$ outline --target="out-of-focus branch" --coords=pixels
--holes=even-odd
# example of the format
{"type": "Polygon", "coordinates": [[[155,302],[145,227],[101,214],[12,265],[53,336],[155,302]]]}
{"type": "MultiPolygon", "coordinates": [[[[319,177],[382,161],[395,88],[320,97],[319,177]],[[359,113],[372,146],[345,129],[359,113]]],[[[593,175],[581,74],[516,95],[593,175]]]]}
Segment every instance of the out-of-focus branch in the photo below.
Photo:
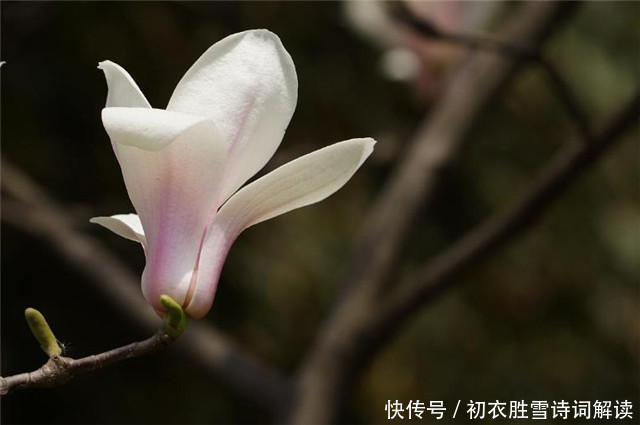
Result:
{"type": "MultiPolygon", "coordinates": [[[[424,205],[436,186],[442,171],[455,157],[468,131],[484,111],[497,92],[527,62],[522,56],[509,57],[478,51],[459,66],[431,113],[419,126],[381,194],[366,218],[353,251],[347,281],[352,286],[366,285],[382,286],[400,257],[402,242],[418,212],[424,205]]],[[[500,38],[514,40],[519,44],[538,47],[558,26],[573,8],[573,4],[538,3],[525,3],[500,34],[500,38]]]]}
{"type": "MultiPolygon", "coordinates": [[[[373,305],[373,309],[341,316],[343,322],[330,336],[340,349],[333,355],[340,355],[338,365],[348,362],[349,367],[341,371],[339,385],[346,386],[381,346],[395,335],[401,326],[414,316],[418,311],[444,291],[453,287],[455,283],[453,279],[481,260],[521,234],[536,220],[540,218],[553,202],[557,200],[571,183],[600,158],[634,126],[640,125],[640,90],[632,98],[589,145],[568,142],[549,162],[534,182],[531,189],[516,205],[482,224],[450,248],[406,279],[382,298],[359,290],[350,305],[368,307],[373,305]],[[355,341],[345,345],[344,341],[355,341]]],[[[320,380],[321,388],[325,390],[332,388],[327,382],[320,380]]],[[[318,416],[304,416],[300,414],[296,418],[311,418],[313,423],[318,416]]],[[[309,410],[312,414],[327,417],[314,410],[309,410]]],[[[304,423],[296,419],[295,423],[304,423]]]]}
{"type": "Polygon", "coordinates": [[[98,354],[76,359],[57,355],[52,357],[41,367],[34,371],[6,377],[0,377],[0,395],[5,395],[18,389],[52,387],[60,386],[68,382],[77,375],[97,370],[111,364],[132,358],[146,355],[172,343],[176,340],[163,331],[159,331],[150,338],[98,354]]]}
{"type": "Polygon", "coordinates": [[[447,32],[437,28],[429,22],[416,16],[403,2],[390,3],[391,11],[396,18],[424,37],[430,39],[450,43],[467,48],[487,51],[506,56],[536,63],[544,72],[549,85],[575,125],[584,142],[589,143],[593,140],[592,130],[587,115],[570,86],[555,66],[547,59],[539,45],[514,44],[506,39],[475,35],[447,32]]]}
{"type": "MultiPolygon", "coordinates": [[[[421,124],[365,222],[351,260],[352,267],[347,276],[348,287],[333,313],[323,326],[298,375],[297,398],[288,418],[293,423],[333,423],[341,408],[353,381],[367,364],[368,355],[375,351],[378,328],[385,326],[378,321],[386,283],[399,258],[402,243],[419,211],[435,186],[441,171],[453,159],[467,132],[496,93],[526,61],[520,57],[508,57],[477,51],[457,68],[455,73],[429,117],[421,124]]],[[[529,2],[522,5],[500,36],[523,45],[537,46],[547,39],[573,8],[572,4],[548,2],[529,2]]]]}
{"type": "Polygon", "coordinates": [[[549,162],[534,182],[532,187],[522,200],[509,209],[491,218],[469,233],[451,247],[414,273],[398,286],[391,297],[387,299],[385,311],[379,313],[388,326],[394,327],[405,318],[410,316],[441,292],[455,284],[453,278],[521,233],[546,210],[581,173],[595,162],[629,130],[640,122],[640,92],[637,92],[590,144],[567,143],[549,162]]]}
{"type": "MultiPolygon", "coordinates": [[[[37,238],[43,239],[64,259],[87,277],[83,282],[92,285],[134,322],[149,332],[155,331],[158,323],[158,317],[143,299],[139,287],[139,279],[96,239],[80,231],[60,206],[35,182],[15,166],[2,159],[2,187],[3,195],[2,220],[37,238]]],[[[289,384],[275,372],[243,352],[214,327],[201,322],[194,322],[176,346],[188,358],[243,399],[271,412],[277,411],[289,397],[289,384]]]]}

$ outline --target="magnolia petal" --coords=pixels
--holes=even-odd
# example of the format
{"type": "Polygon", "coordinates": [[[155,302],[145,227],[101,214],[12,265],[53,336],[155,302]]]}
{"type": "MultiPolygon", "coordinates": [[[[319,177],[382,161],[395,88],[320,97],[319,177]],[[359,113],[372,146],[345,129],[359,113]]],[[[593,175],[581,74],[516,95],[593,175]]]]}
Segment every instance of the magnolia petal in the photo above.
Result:
{"type": "Polygon", "coordinates": [[[339,142],[298,158],[280,167],[238,191],[220,210],[216,220],[231,228],[235,228],[241,231],[245,228],[295,209],[321,201],[342,187],[353,175],[373,150],[375,140],[367,137],[339,142]]]}
{"type": "Polygon", "coordinates": [[[136,214],[121,214],[108,217],[94,217],[89,220],[92,223],[100,225],[110,230],[118,235],[127,239],[141,243],[146,250],[146,240],[143,228],[139,218],[136,214]]]}
{"type": "Polygon", "coordinates": [[[167,110],[208,117],[215,121],[230,147],[221,198],[225,200],[245,182],[266,164],[278,147],[295,109],[297,98],[298,83],[293,61],[276,35],[266,30],[252,30],[232,35],[220,41],[207,50],[187,72],[177,86],[168,105],[167,110]]]}
{"type": "Polygon", "coordinates": [[[222,266],[231,245],[242,231],[248,227],[292,210],[321,201],[340,189],[353,175],[372,151],[375,141],[370,138],[363,138],[343,141],[308,154],[286,164],[246,186],[233,195],[220,210],[207,234],[197,271],[197,283],[186,309],[187,313],[194,317],[201,317],[208,312],[212,304],[222,266]]]}
{"type": "Polygon", "coordinates": [[[110,61],[103,61],[99,63],[98,68],[104,72],[108,87],[108,91],[106,107],[136,107],[151,108],[149,103],[131,76],[122,67],[115,63],[110,61]]]}
{"type": "Polygon", "coordinates": [[[220,274],[230,248],[237,236],[223,227],[215,221],[206,236],[206,240],[203,246],[198,266],[192,277],[192,282],[196,285],[192,285],[190,292],[183,305],[187,314],[191,317],[198,319],[204,317],[209,311],[213,303],[219,281],[220,274]]]}
{"type": "Polygon", "coordinates": [[[190,127],[205,119],[201,117],[156,109],[117,107],[103,108],[102,119],[104,126],[112,141],[120,145],[134,146],[141,149],[154,151],[162,149],[172,142],[176,137],[190,127]]]}
{"type": "Polygon", "coordinates": [[[164,149],[153,151],[140,149],[134,146],[118,145],[118,157],[129,196],[140,218],[147,241],[146,265],[142,278],[142,290],[146,298],[157,310],[161,312],[160,296],[165,293],[179,303],[183,303],[189,290],[192,273],[197,262],[204,231],[210,221],[210,214],[217,210],[218,188],[216,183],[221,180],[224,169],[225,153],[227,149],[213,122],[205,120],[190,127],[181,133],[164,149]]]}

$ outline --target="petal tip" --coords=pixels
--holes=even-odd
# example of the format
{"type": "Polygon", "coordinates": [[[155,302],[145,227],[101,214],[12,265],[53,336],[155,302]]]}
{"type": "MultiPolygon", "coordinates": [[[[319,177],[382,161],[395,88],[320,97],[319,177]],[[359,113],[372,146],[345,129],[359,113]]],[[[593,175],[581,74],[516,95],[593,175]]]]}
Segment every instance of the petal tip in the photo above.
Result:
{"type": "Polygon", "coordinates": [[[374,139],[370,137],[366,137],[366,138],[361,139],[367,148],[373,149],[377,143],[378,142],[374,139]]]}
{"type": "Polygon", "coordinates": [[[376,140],[370,137],[365,138],[353,139],[349,141],[360,146],[362,150],[362,155],[361,155],[358,167],[370,156],[374,149],[375,145],[377,142],[376,140]]]}
{"type": "Polygon", "coordinates": [[[110,68],[117,68],[117,65],[113,62],[109,60],[105,60],[98,62],[97,70],[98,69],[99,69],[106,73],[109,69],[110,68]]]}
{"type": "Polygon", "coordinates": [[[239,33],[245,36],[251,34],[259,36],[271,38],[280,40],[278,36],[276,34],[265,28],[259,28],[255,29],[249,30],[239,33]]]}
{"type": "Polygon", "coordinates": [[[150,105],[131,76],[119,65],[109,60],[105,60],[98,63],[97,68],[103,71],[106,81],[108,89],[106,106],[139,107],[150,108],[150,105]]]}

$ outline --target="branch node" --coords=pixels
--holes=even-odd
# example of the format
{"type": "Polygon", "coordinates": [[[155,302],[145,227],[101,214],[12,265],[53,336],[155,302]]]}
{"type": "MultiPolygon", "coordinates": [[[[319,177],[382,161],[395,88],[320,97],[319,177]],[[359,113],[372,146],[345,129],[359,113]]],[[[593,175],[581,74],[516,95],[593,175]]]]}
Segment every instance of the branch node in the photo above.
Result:
{"type": "MultiPolygon", "coordinates": [[[[73,360],[69,358],[57,355],[53,355],[41,369],[44,377],[39,381],[37,386],[46,388],[50,387],[54,387],[65,384],[71,380],[73,376],[70,366],[73,360]]],[[[29,375],[31,378],[31,373],[29,375]]]]}

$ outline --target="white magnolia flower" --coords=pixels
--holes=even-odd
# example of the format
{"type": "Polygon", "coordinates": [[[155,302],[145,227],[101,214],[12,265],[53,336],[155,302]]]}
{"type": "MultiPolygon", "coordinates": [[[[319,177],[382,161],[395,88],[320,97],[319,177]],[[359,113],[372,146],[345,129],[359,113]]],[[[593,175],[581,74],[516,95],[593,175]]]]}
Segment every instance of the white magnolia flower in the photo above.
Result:
{"type": "Polygon", "coordinates": [[[267,30],[253,30],[232,35],[216,43],[201,56],[177,85],[166,109],[153,109],[129,74],[115,63],[106,60],[99,65],[106,75],[108,93],[102,119],[122,171],[128,194],[137,213],[95,218],[91,220],[126,238],[140,242],[145,250],[146,266],[142,276],[142,290],[147,300],[161,313],[160,296],[165,293],[179,302],[191,317],[201,318],[211,307],[222,267],[230,247],[240,233],[250,226],[294,209],[320,201],[332,194],[346,183],[372,151],[375,142],[372,138],[352,139],[331,145],[290,162],[239,190],[242,185],[265,165],[279,145],[296,106],[298,84],[293,62],[277,36],[267,30]]]}

